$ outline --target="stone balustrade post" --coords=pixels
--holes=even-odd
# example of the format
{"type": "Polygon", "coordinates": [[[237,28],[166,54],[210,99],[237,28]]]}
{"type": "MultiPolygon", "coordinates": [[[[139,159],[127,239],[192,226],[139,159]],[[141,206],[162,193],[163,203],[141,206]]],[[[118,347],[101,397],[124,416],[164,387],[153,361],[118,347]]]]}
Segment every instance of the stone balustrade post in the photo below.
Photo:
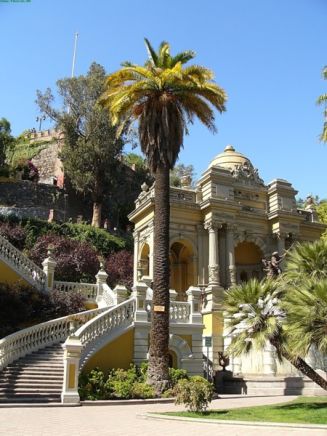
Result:
{"type": "Polygon", "coordinates": [[[132,295],[136,300],[135,322],[147,322],[148,318],[148,316],[145,305],[146,305],[146,295],[148,287],[145,283],[139,282],[132,288],[132,295]]]}
{"type": "Polygon", "coordinates": [[[190,286],[186,293],[188,300],[187,300],[190,305],[190,323],[193,324],[202,324],[201,305],[200,303],[201,299],[201,292],[200,288],[192,286],[190,286]]]}
{"type": "Polygon", "coordinates": [[[117,305],[127,300],[128,296],[128,291],[126,287],[122,285],[116,285],[116,286],[113,290],[113,291],[115,295],[115,304],[117,305]]]}
{"type": "Polygon", "coordinates": [[[57,263],[56,262],[52,257],[52,250],[48,248],[48,257],[42,262],[43,270],[46,275],[47,279],[45,285],[45,290],[50,292],[53,288],[54,280],[55,268],[57,263]]]}
{"type": "Polygon", "coordinates": [[[178,295],[176,291],[172,289],[169,290],[170,297],[170,301],[176,301],[177,295],[178,295]]]}
{"type": "Polygon", "coordinates": [[[97,293],[96,301],[98,302],[99,301],[102,299],[103,291],[103,285],[107,283],[107,281],[108,275],[104,269],[104,266],[101,262],[100,265],[100,269],[98,273],[96,275],[97,293]]]}
{"type": "Polygon", "coordinates": [[[61,402],[66,403],[75,404],[80,402],[80,399],[78,391],[78,387],[79,365],[81,353],[83,346],[78,338],[70,336],[63,345],[64,353],[64,376],[63,389],[61,395],[61,402]]]}

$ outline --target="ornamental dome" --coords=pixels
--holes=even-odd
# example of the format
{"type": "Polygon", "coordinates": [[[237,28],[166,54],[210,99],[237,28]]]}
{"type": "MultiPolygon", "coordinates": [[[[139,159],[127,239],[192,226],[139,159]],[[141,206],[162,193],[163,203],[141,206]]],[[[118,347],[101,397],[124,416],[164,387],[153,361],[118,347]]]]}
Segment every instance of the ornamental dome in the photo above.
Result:
{"type": "Polygon", "coordinates": [[[210,163],[209,168],[216,166],[222,167],[228,169],[233,170],[240,166],[243,166],[244,164],[250,168],[254,168],[250,160],[242,154],[236,151],[232,145],[227,145],[222,153],[218,154],[210,163]]]}

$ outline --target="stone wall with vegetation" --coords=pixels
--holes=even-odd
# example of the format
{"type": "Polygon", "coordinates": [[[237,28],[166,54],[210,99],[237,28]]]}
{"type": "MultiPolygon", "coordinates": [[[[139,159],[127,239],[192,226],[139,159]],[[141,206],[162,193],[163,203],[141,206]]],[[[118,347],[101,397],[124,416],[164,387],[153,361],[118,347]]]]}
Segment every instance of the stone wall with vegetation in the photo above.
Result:
{"type": "Polygon", "coordinates": [[[30,181],[8,181],[0,181],[0,213],[4,215],[14,214],[20,217],[36,217],[47,220],[49,218],[50,210],[54,209],[54,218],[60,221],[64,221],[71,218],[75,221],[80,214],[84,219],[88,219],[87,211],[91,211],[91,207],[84,203],[83,199],[79,198],[72,192],[68,191],[68,193],[62,189],[52,185],[39,183],[37,184],[30,181]]]}

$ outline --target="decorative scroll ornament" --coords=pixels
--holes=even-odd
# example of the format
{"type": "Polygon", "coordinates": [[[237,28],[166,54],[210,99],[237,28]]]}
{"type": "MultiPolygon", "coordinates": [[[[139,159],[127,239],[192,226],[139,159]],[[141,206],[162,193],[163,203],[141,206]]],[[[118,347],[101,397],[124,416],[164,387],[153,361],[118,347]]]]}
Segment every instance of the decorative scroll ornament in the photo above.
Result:
{"type": "Polygon", "coordinates": [[[244,182],[264,186],[264,181],[260,178],[259,174],[258,169],[254,168],[251,163],[245,162],[243,164],[239,164],[233,169],[231,171],[232,176],[238,180],[242,182],[244,182]]]}

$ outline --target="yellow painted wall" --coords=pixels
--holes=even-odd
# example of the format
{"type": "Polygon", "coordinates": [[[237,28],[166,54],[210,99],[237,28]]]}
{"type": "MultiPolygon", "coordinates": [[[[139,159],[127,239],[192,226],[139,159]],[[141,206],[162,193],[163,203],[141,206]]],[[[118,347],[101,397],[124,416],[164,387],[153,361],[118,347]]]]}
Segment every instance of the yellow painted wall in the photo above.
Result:
{"type": "Polygon", "coordinates": [[[7,264],[0,260],[0,283],[6,283],[11,284],[19,282],[23,284],[27,284],[27,283],[24,279],[8,266],[7,265],[7,264]]]}
{"type": "Polygon", "coordinates": [[[87,372],[93,369],[93,368],[98,367],[105,372],[107,372],[113,368],[119,368],[128,369],[133,360],[134,340],[134,329],[130,329],[130,330],[105,346],[99,350],[96,354],[92,356],[86,364],[83,370],[87,372]]]}
{"type": "Polygon", "coordinates": [[[204,327],[203,332],[203,336],[221,336],[223,333],[223,320],[222,313],[220,312],[212,312],[214,313],[204,314],[203,317],[203,321],[204,327]]]}
{"type": "Polygon", "coordinates": [[[261,263],[262,255],[260,248],[255,245],[254,243],[250,242],[243,242],[239,244],[238,244],[236,248],[235,249],[235,260],[236,264],[240,265],[244,265],[261,263]]]}

